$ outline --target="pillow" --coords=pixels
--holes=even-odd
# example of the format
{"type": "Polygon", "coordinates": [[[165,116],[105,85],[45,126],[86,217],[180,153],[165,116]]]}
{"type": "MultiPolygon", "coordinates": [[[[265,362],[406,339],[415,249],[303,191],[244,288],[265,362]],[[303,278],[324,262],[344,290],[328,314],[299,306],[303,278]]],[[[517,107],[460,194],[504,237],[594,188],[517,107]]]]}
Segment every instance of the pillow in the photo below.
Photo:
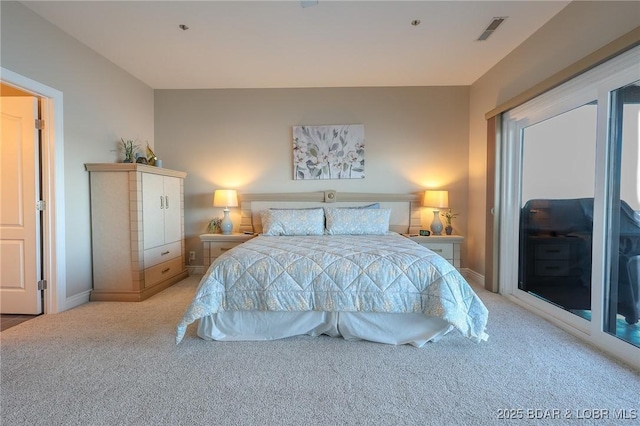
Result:
{"type": "Polygon", "coordinates": [[[263,229],[263,235],[274,236],[314,235],[324,235],[324,212],[322,208],[314,208],[312,209],[277,209],[264,210],[260,212],[263,229]]]}
{"type": "Polygon", "coordinates": [[[336,208],[353,209],[378,209],[380,208],[380,204],[378,203],[374,203],[372,204],[361,206],[342,207],[338,207],[336,208]]]}
{"type": "Polygon", "coordinates": [[[389,222],[391,210],[389,209],[362,208],[358,209],[340,208],[325,208],[327,233],[331,235],[381,235],[389,233],[389,222]]]}
{"type": "Polygon", "coordinates": [[[272,207],[268,209],[271,210],[314,210],[319,209],[322,207],[318,207],[300,208],[296,208],[284,207],[280,208],[274,207],[272,207]]]}

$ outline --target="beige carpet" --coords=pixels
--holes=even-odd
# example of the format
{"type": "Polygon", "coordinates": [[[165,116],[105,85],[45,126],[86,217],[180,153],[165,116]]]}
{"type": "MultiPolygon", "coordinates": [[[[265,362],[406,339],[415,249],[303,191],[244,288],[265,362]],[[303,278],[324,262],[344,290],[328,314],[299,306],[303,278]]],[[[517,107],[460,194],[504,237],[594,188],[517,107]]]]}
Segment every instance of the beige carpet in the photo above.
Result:
{"type": "Polygon", "coordinates": [[[195,326],[191,326],[182,344],[175,346],[175,327],[196,288],[199,277],[191,277],[142,303],[92,302],[61,314],[42,316],[0,333],[1,425],[329,425],[486,425],[510,423],[499,418],[505,414],[522,418],[513,424],[567,424],[628,425],[640,423],[640,375],[500,296],[477,289],[490,311],[489,341],[477,345],[455,333],[422,348],[347,341],[328,337],[299,337],[269,342],[206,342],[195,336],[195,326]],[[587,421],[597,410],[607,410],[606,418],[587,421]],[[637,419],[615,420],[616,415],[633,416],[637,419]],[[566,414],[584,419],[567,422],[566,414]],[[538,419],[545,414],[556,418],[538,419]]]}

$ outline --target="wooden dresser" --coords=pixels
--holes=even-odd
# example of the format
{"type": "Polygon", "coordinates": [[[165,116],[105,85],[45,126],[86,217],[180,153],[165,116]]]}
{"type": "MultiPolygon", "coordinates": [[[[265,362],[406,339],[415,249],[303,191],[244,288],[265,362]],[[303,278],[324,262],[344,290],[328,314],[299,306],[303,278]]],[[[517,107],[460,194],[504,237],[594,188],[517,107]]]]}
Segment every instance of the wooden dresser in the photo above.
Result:
{"type": "Polygon", "coordinates": [[[105,164],[85,164],[90,176],[92,236],[93,276],[93,290],[89,299],[96,301],[141,301],[163,290],[188,276],[185,263],[183,183],[187,173],[142,164],[109,163],[105,164]]]}

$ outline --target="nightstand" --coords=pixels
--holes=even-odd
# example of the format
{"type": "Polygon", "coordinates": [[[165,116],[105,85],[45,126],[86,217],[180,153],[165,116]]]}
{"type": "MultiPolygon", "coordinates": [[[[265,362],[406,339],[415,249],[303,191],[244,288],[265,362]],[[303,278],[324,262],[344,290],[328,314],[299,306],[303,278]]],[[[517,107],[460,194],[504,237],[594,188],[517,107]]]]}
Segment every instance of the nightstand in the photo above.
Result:
{"type": "Polygon", "coordinates": [[[457,235],[442,235],[440,236],[408,236],[408,238],[440,255],[452,264],[456,269],[460,270],[460,248],[463,241],[464,237],[457,235]]]}
{"type": "Polygon", "coordinates": [[[205,270],[208,269],[212,262],[219,256],[226,251],[254,237],[254,234],[234,233],[228,235],[218,234],[203,234],[199,236],[203,244],[203,261],[205,270]]]}

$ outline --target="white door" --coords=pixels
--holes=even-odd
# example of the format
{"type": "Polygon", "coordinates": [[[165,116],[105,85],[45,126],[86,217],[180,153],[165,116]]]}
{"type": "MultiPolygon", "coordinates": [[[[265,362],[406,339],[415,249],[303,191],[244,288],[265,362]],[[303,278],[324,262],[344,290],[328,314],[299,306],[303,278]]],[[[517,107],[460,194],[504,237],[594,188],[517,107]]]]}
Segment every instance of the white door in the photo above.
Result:
{"type": "Polygon", "coordinates": [[[41,296],[37,283],[40,273],[38,263],[38,248],[39,244],[38,231],[39,225],[36,207],[39,168],[37,167],[38,149],[38,135],[34,125],[37,114],[37,99],[33,97],[1,97],[0,102],[1,128],[0,151],[0,194],[1,198],[0,213],[0,312],[10,314],[38,314],[42,312],[41,296]]]}

